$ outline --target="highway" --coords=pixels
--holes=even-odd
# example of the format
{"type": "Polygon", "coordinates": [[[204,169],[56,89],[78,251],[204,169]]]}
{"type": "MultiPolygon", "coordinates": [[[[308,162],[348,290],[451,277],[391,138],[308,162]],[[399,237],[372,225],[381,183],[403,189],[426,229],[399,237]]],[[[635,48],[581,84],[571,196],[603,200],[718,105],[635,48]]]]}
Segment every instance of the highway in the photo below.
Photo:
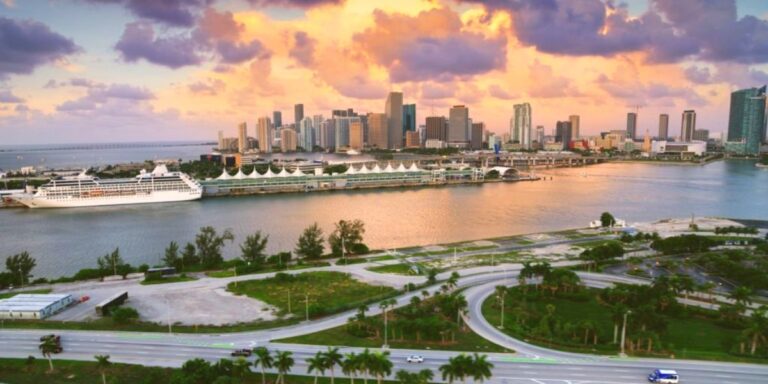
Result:
{"type": "MultiPolygon", "coordinates": [[[[677,369],[683,383],[710,384],[747,384],[768,382],[768,366],[761,365],[681,360],[622,358],[568,353],[541,348],[510,337],[500,332],[480,315],[480,306],[498,284],[515,285],[520,266],[510,266],[500,272],[498,267],[483,267],[464,270],[458,286],[464,288],[470,310],[467,323],[474,331],[495,343],[516,350],[514,354],[488,353],[489,359],[494,365],[492,383],[581,384],[625,384],[646,382],[645,377],[653,368],[677,369]]],[[[271,330],[222,334],[174,334],[96,331],[54,331],[61,336],[65,352],[54,358],[91,361],[96,354],[109,354],[112,361],[153,366],[178,367],[187,359],[200,358],[211,360],[227,358],[233,349],[266,346],[272,349],[293,351],[296,364],[291,373],[306,374],[305,358],[327,347],[278,343],[271,341],[311,333],[345,324],[354,311],[348,312],[317,320],[271,330]]],[[[53,331],[33,330],[5,330],[0,330],[0,357],[24,358],[29,355],[38,356],[39,337],[53,331]]],[[[439,376],[438,367],[458,352],[423,350],[391,350],[395,371],[399,369],[416,370],[430,367],[439,376]],[[404,358],[410,354],[419,354],[425,357],[424,364],[407,364],[404,358]]],[[[585,273],[579,273],[586,286],[604,287],[616,282],[641,283],[640,279],[585,273]]],[[[406,305],[412,296],[421,295],[421,291],[399,296],[398,306],[406,305]]],[[[381,312],[378,307],[372,305],[369,315],[381,312]]],[[[357,351],[362,349],[342,347],[342,352],[357,351]]]]}

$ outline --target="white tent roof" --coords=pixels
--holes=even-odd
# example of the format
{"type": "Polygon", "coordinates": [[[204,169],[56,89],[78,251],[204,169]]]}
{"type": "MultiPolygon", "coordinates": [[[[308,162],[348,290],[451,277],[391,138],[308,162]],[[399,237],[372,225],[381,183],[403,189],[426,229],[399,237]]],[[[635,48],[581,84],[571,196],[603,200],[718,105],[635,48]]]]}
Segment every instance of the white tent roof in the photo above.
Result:
{"type": "Polygon", "coordinates": [[[401,162],[399,166],[397,167],[396,171],[399,172],[406,172],[407,170],[403,163],[401,162]]]}
{"type": "Polygon", "coordinates": [[[371,173],[381,173],[382,171],[382,170],[378,164],[378,162],[373,168],[371,171],[371,173]]]}
{"type": "Polygon", "coordinates": [[[355,174],[359,173],[357,171],[351,163],[348,167],[348,169],[343,173],[346,174],[355,174]]]}
{"type": "Polygon", "coordinates": [[[248,173],[247,178],[254,179],[261,178],[262,176],[261,174],[256,171],[255,166],[253,170],[249,175],[248,173]]]}
{"type": "Polygon", "coordinates": [[[239,168],[238,171],[234,177],[236,179],[240,180],[246,178],[246,175],[242,172],[242,168],[239,168]]]}
{"type": "Polygon", "coordinates": [[[279,177],[287,177],[292,175],[283,167],[281,171],[276,175],[279,177]]]}
{"type": "Polygon", "coordinates": [[[226,168],[224,168],[221,175],[215,179],[220,180],[228,180],[232,179],[232,177],[226,170],[226,168]]]}
{"type": "Polygon", "coordinates": [[[358,173],[365,174],[371,173],[370,172],[370,170],[364,163],[358,171],[358,173]]]}
{"type": "Polygon", "coordinates": [[[416,172],[421,171],[418,167],[414,161],[408,169],[408,170],[412,172],[416,172]]]}
{"type": "Polygon", "coordinates": [[[391,163],[388,162],[388,163],[384,170],[382,171],[385,172],[390,173],[395,172],[394,168],[392,167],[391,163]]]}
{"type": "Polygon", "coordinates": [[[304,173],[297,167],[292,174],[292,176],[305,176],[305,173],[304,173]]]}
{"type": "Polygon", "coordinates": [[[267,178],[275,177],[276,175],[276,174],[272,172],[271,167],[272,166],[268,166],[268,169],[266,173],[261,176],[263,177],[269,177],[267,178]]]}

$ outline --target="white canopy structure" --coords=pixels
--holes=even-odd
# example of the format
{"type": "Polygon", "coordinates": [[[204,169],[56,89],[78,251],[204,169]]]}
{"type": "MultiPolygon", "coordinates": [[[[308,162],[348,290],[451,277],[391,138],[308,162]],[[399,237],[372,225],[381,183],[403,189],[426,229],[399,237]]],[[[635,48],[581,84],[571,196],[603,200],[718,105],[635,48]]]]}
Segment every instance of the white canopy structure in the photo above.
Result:
{"type": "Polygon", "coordinates": [[[226,170],[226,168],[224,168],[221,175],[220,176],[215,179],[217,180],[229,180],[233,178],[226,170]]]}
{"type": "Polygon", "coordinates": [[[407,172],[407,170],[402,161],[396,170],[398,172],[407,172]]]}
{"type": "Polygon", "coordinates": [[[378,162],[373,168],[371,171],[371,173],[381,173],[382,171],[382,170],[378,164],[378,162]]]}
{"type": "Polygon", "coordinates": [[[305,173],[304,173],[297,167],[292,174],[292,176],[305,176],[305,173]]]}
{"type": "Polygon", "coordinates": [[[420,170],[414,161],[408,169],[408,171],[413,172],[417,172],[421,171],[421,168],[420,170]]]}
{"type": "Polygon", "coordinates": [[[390,162],[389,161],[383,172],[387,173],[391,173],[396,171],[395,170],[392,166],[390,162]]]}
{"type": "Polygon", "coordinates": [[[276,175],[279,177],[287,177],[292,175],[283,167],[281,171],[276,175]]]}
{"type": "Polygon", "coordinates": [[[366,174],[370,173],[370,170],[364,163],[358,171],[358,173],[362,174],[366,174]]]}
{"type": "Polygon", "coordinates": [[[242,172],[242,168],[239,168],[238,171],[234,177],[234,179],[241,180],[246,178],[246,175],[242,172]]]}
{"type": "Polygon", "coordinates": [[[344,173],[345,174],[355,174],[359,173],[357,171],[351,163],[348,168],[344,173]]]}
{"type": "Polygon", "coordinates": [[[262,175],[256,171],[255,166],[253,170],[249,175],[248,173],[247,178],[252,179],[257,179],[262,177],[262,175]]]}
{"type": "Polygon", "coordinates": [[[272,172],[271,167],[272,166],[269,166],[266,173],[261,176],[264,177],[271,178],[276,176],[276,174],[272,172]]]}

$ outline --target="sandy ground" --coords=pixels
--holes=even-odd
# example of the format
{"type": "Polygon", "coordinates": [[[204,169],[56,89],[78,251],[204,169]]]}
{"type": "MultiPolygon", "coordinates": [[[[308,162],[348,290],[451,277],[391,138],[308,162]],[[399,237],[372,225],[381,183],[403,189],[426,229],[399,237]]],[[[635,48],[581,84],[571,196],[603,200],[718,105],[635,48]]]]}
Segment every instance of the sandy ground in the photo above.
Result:
{"type": "MultiPolygon", "coordinates": [[[[631,226],[639,231],[651,233],[656,232],[663,237],[675,236],[685,233],[692,233],[689,228],[691,222],[691,218],[679,218],[677,219],[667,219],[652,223],[636,223],[631,226]]],[[[715,227],[720,227],[733,226],[742,227],[743,225],[731,220],[718,218],[706,217],[694,217],[693,221],[698,227],[700,231],[714,231],[715,227]]]]}
{"type": "Polygon", "coordinates": [[[560,260],[572,257],[577,257],[583,250],[583,248],[568,244],[559,244],[538,248],[534,248],[521,252],[522,255],[528,254],[538,259],[551,260],[560,260]]]}

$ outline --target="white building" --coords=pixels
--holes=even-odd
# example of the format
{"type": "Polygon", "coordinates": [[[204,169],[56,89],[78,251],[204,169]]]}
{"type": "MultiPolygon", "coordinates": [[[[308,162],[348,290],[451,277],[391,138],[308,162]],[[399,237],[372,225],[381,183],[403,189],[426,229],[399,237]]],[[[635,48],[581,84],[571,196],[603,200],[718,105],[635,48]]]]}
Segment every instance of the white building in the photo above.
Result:
{"type": "Polygon", "coordinates": [[[681,142],[669,142],[665,140],[654,140],[651,144],[651,154],[693,154],[700,156],[706,152],[706,142],[701,141],[681,142]]]}
{"type": "Polygon", "coordinates": [[[0,319],[44,319],[53,315],[75,302],[75,299],[69,294],[17,294],[17,295],[7,299],[0,300],[0,319]]]}
{"type": "Polygon", "coordinates": [[[299,146],[303,148],[307,151],[312,151],[316,143],[315,140],[315,131],[313,127],[313,121],[310,117],[305,117],[300,121],[299,133],[300,131],[298,147],[299,146]]]}
{"type": "Polygon", "coordinates": [[[447,147],[447,143],[444,141],[437,139],[427,139],[425,142],[425,148],[430,149],[442,149],[447,147]]]}
{"type": "Polygon", "coordinates": [[[514,104],[514,116],[510,122],[510,136],[512,141],[520,143],[524,149],[530,149],[532,140],[531,135],[532,128],[531,124],[532,118],[532,109],[530,103],[514,104]]]}

